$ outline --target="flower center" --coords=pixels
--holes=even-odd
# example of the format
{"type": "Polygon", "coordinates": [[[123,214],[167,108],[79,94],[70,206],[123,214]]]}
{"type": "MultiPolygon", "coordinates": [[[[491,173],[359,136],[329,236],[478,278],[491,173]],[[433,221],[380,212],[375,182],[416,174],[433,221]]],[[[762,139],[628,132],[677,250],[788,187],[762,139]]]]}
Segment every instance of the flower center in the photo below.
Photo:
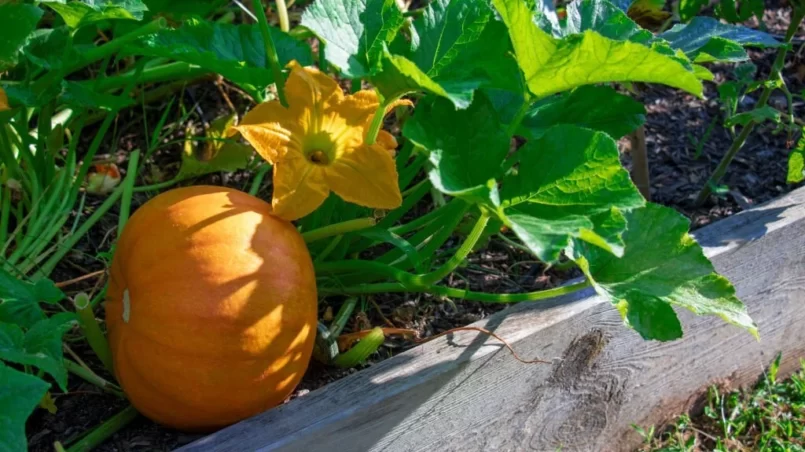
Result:
{"type": "Polygon", "coordinates": [[[307,157],[310,162],[319,165],[326,165],[330,163],[330,160],[327,154],[323,150],[314,149],[307,154],[307,157]]]}

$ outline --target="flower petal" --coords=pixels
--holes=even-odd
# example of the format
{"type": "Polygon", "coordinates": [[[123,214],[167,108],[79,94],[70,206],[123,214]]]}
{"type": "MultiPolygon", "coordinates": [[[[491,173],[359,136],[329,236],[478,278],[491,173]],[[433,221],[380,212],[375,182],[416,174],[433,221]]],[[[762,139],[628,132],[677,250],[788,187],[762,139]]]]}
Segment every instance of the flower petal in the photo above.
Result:
{"type": "Polygon", "coordinates": [[[376,208],[391,209],[401,206],[402,198],[398,184],[398,176],[395,163],[389,151],[381,145],[365,146],[350,149],[325,168],[325,175],[327,183],[332,190],[345,200],[356,204],[376,208]]]}
{"type": "Polygon", "coordinates": [[[354,127],[367,127],[380,104],[377,94],[374,90],[361,90],[353,94],[348,95],[338,104],[332,106],[332,111],[339,116],[343,117],[347,124],[354,127]]]}
{"type": "Polygon", "coordinates": [[[344,96],[340,87],[335,80],[314,67],[303,67],[293,60],[288,66],[292,69],[285,84],[285,92],[288,103],[291,108],[304,108],[306,113],[301,120],[306,132],[317,132],[322,130],[320,122],[326,110],[342,101],[344,96]]]}
{"type": "Polygon", "coordinates": [[[396,149],[398,145],[396,138],[391,134],[383,130],[379,130],[376,140],[376,143],[382,146],[391,152],[392,156],[396,153],[396,149]]]}
{"type": "Polygon", "coordinates": [[[227,132],[227,136],[231,136],[238,132],[254,147],[258,154],[270,162],[275,163],[285,155],[290,147],[296,149],[301,153],[302,146],[301,139],[303,135],[303,128],[300,122],[300,116],[282,106],[278,100],[260,104],[246,114],[240,125],[230,128],[227,132]]]}
{"type": "Polygon", "coordinates": [[[300,218],[312,212],[322,204],[329,194],[329,189],[325,181],[323,166],[319,166],[306,160],[302,154],[292,152],[274,165],[274,190],[272,203],[274,215],[290,221],[300,218]]]}

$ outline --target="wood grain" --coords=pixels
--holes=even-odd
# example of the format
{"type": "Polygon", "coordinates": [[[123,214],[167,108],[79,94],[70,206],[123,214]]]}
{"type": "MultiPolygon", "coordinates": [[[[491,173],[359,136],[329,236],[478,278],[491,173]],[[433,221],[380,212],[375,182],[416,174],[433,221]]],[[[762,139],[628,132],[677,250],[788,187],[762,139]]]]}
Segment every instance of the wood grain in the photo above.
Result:
{"type": "Polygon", "coordinates": [[[476,324],[507,339],[524,359],[540,358],[552,360],[552,364],[522,364],[492,338],[476,332],[461,332],[429,342],[285,405],[235,425],[183,447],[181,451],[554,451],[629,451],[641,441],[630,424],[646,426],[667,421],[674,415],[695,406],[710,384],[735,387],[754,383],[778,352],[783,352],[781,375],[793,373],[805,351],[805,188],[700,230],[695,235],[719,271],[729,277],[760,329],[761,340],[714,317],[698,317],[680,310],[686,337],[671,343],[647,342],[625,327],[612,306],[589,291],[549,302],[516,305],[476,324]]]}

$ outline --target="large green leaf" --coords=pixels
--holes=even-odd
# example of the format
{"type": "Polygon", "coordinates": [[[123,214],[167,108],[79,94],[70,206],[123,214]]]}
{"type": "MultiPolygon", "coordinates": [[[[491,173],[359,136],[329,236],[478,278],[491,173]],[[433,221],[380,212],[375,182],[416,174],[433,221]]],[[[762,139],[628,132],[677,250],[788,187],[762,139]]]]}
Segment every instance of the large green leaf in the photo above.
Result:
{"type": "Polygon", "coordinates": [[[16,65],[18,60],[17,56],[20,50],[26,42],[30,34],[34,31],[39,20],[42,15],[42,10],[36,6],[20,3],[0,2],[0,29],[3,31],[0,34],[0,72],[16,65]]]}
{"type": "Polygon", "coordinates": [[[412,59],[417,66],[431,77],[435,77],[468,46],[474,45],[481,35],[492,13],[486,0],[433,0],[425,9],[422,15],[414,23],[415,32],[413,43],[414,49],[412,59]]]}
{"type": "Polygon", "coordinates": [[[621,254],[624,248],[620,237],[626,224],[619,210],[641,207],[644,201],[621,165],[616,142],[606,134],[569,125],[560,125],[546,130],[539,139],[531,140],[518,151],[519,163],[516,173],[508,175],[503,181],[500,197],[505,222],[510,225],[519,238],[544,262],[555,262],[559,257],[561,252],[571,244],[574,237],[594,244],[610,253],[621,254]]]}
{"type": "Polygon", "coordinates": [[[628,41],[614,41],[590,30],[583,33],[566,37],[560,40],[551,36],[537,27],[531,10],[523,0],[492,0],[507,26],[519,64],[524,74],[529,91],[538,97],[543,97],[583,85],[610,82],[621,82],[634,81],[666,84],[698,95],[702,94],[702,85],[694,73],[679,60],[659,49],[628,41]]]}
{"type": "Polygon", "coordinates": [[[8,322],[17,324],[25,328],[30,327],[45,317],[40,307],[39,302],[54,304],[64,298],[64,294],[50,280],[42,279],[34,283],[23,282],[0,268],[0,322],[8,322]]]}
{"type": "Polygon", "coordinates": [[[426,74],[412,61],[401,55],[391,55],[386,48],[382,59],[380,72],[371,78],[372,82],[383,95],[388,98],[396,98],[412,92],[425,91],[450,100],[458,108],[467,108],[472,101],[473,92],[482,84],[482,78],[463,79],[437,82],[426,74]]]}
{"type": "Polygon", "coordinates": [[[636,129],[645,122],[645,109],[643,105],[628,96],[620,94],[610,87],[600,86],[582,86],[568,93],[546,99],[532,108],[523,119],[520,129],[520,134],[529,139],[540,138],[550,127],[560,124],[570,124],[604,132],[616,139],[621,138],[636,129]]]}
{"type": "MultiPolygon", "coordinates": [[[[257,25],[237,25],[214,23],[197,20],[189,20],[177,29],[166,29],[144,38],[138,43],[128,48],[129,52],[151,56],[169,58],[194,64],[220,74],[234,82],[249,89],[260,90],[273,83],[273,75],[267,63],[264,42],[257,25]]],[[[302,65],[309,65],[313,63],[312,53],[308,45],[275,28],[270,29],[281,64],[285,65],[292,60],[296,60],[302,65]]]]}
{"type": "Polygon", "coordinates": [[[27,441],[25,433],[26,420],[37,406],[49,388],[49,384],[34,376],[23,373],[0,363],[0,450],[7,451],[27,451],[27,441]]]}
{"type": "Polygon", "coordinates": [[[203,1],[195,0],[143,0],[150,13],[164,15],[170,17],[175,20],[180,20],[194,17],[205,17],[214,12],[224,5],[228,3],[228,0],[207,0],[203,1]]]}
{"type": "Polygon", "coordinates": [[[727,61],[738,61],[748,59],[745,52],[735,52],[742,46],[765,48],[783,45],[772,36],[766,33],[740,26],[725,24],[713,18],[707,17],[695,17],[687,24],[677,24],[669,30],[659,35],[658,38],[665,41],[674,49],[679,49],[695,61],[710,61],[714,60],[727,61]]]}
{"type": "Polygon", "coordinates": [[[626,323],[646,339],[671,340],[682,337],[682,330],[672,305],[686,308],[699,315],[717,315],[730,323],[740,326],[757,336],[757,329],[740,300],[736,297],[734,288],[727,279],[715,273],[713,266],[703,253],[702,249],[688,233],[689,223],[687,219],[672,209],[649,203],[643,208],[633,210],[626,214],[628,229],[622,236],[627,248],[621,259],[579,241],[574,251],[576,261],[594,285],[598,292],[606,297],[618,308],[626,323]]]}
{"type": "Polygon", "coordinates": [[[383,53],[384,46],[391,42],[404,22],[403,16],[394,0],[317,0],[303,12],[301,24],[311,30],[327,43],[325,53],[327,61],[339,69],[343,75],[349,78],[366,77],[375,73],[383,53]]]}
{"type": "Polygon", "coordinates": [[[567,19],[563,34],[576,34],[591,30],[597,32],[607,38],[620,41],[627,40],[638,42],[646,42],[654,36],[648,31],[643,29],[631,19],[623,10],[606,0],[584,0],[571,2],[567,7],[567,19]]]}
{"type": "Polygon", "coordinates": [[[430,178],[436,188],[449,195],[467,197],[477,200],[488,200],[489,180],[493,180],[509,150],[509,138],[504,127],[500,122],[493,106],[485,96],[477,95],[471,106],[465,110],[456,111],[452,104],[446,100],[436,98],[431,102],[420,102],[413,117],[404,126],[404,136],[430,151],[430,159],[433,167],[429,172],[430,178]]]}
{"type": "Polygon", "coordinates": [[[149,8],[140,0],[47,0],[42,2],[58,13],[69,28],[76,28],[96,22],[111,19],[142,20],[144,12],[149,8]]]}
{"type": "Polygon", "coordinates": [[[75,315],[71,313],[61,313],[40,321],[25,333],[18,325],[7,323],[0,323],[0,359],[18,364],[34,366],[52,375],[62,390],[66,391],[67,377],[67,372],[63,364],[62,339],[63,334],[75,325],[76,319],[75,315]]]}

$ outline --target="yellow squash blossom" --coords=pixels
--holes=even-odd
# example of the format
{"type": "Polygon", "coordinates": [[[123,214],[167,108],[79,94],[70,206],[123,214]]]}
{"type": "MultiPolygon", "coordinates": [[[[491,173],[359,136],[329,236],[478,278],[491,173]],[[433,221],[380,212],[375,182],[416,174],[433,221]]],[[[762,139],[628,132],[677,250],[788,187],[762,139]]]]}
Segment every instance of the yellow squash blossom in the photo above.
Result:
{"type": "Polygon", "coordinates": [[[317,69],[293,62],[289,64],[291,71],[284,86],[288,107],[283,107],[277,100],[261,104],[245,115],[241,124],[231,129],[240,133],[255,149],[259,154],[274,165],[274,191],[272,203],[275,214],[288,220],[293,220],[309,214],[322,204],[332,190],[346,201],[373,208],[392,209],[401,205],[402,199],[398,184],[398,177],[393,156],[397,143],[392,135],[381,130],[374,144],[365,144],[365,136],[373,116],[381,104],[374,90],[364,90],[345,96],[336,81],[317,69]]]}
{"type": "Polygon", "coordinates": [[[0,86],[0,111],[10,110],[10,108],[8,98],[4,90],[0,86]]]}

